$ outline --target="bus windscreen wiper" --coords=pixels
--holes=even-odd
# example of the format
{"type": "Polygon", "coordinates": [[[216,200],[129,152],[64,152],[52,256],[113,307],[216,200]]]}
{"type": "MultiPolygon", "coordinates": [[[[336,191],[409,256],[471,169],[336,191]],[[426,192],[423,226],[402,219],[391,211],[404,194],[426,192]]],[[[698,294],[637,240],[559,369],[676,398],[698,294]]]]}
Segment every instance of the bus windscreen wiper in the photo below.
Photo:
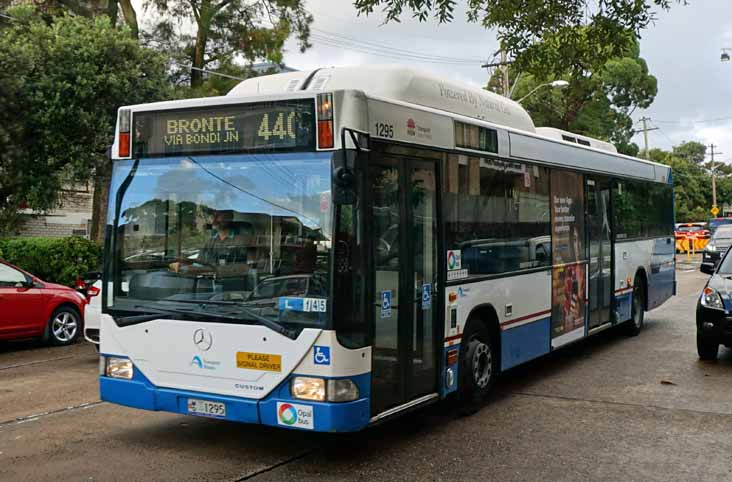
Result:
{"type": "Polygon", "coordinates": [[[242,306],[240,302],[228,301],[187,300],[160,300],[167,302],[192,304],[200,306],[201,310],[185,310],[164,308],[170,313],[177,314],[179,313],[189,315],[202,316],[211,319],[217,319],[223,321],[234,321],[241,322],[245,320],[230,313],[224,314],[214,313],[203,311],[208,305],[219,306],[228,306],[236,309],[236,312],[244,314],[263,325],[282,335],[292,339],[296,339],[296,333],[292,330],[273,320],[267,318],[246,307],[242,306]]]}
{"type": "Polygon", "coordinates": [[[167,317],[173,316],[175,313],[167,311],[161,311],[153,313],[146,313],[138,315],[132,315],[118,318],[114,317],[115,324],[120,327],[124,327],[146,322],[167,317]]]}

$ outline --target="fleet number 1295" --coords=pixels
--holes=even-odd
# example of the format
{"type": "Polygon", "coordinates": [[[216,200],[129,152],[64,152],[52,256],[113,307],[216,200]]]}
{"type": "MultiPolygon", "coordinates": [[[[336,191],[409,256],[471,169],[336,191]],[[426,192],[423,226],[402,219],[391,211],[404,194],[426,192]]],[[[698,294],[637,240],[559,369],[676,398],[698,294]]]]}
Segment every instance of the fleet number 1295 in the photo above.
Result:
{"type": "Polygon", "coordinates": [[[389,124],[381,123],[377,122],[375,124],[376,136],[380,137],[389,138],[394,138],[394,130],[393,125],[389,124]]]}

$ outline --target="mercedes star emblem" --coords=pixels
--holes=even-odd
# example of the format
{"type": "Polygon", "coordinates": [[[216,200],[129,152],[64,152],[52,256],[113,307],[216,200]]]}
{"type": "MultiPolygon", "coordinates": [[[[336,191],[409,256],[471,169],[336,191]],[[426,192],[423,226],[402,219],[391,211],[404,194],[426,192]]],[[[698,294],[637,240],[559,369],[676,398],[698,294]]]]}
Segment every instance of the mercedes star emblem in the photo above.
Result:
{"type": "Polygon", "coordinates": [[[213,343],[213,338],[211,333],[203,329],[197,329],[193,335],[193,341],[196,346],[202,351],[208,351],[211,347],[213,343]]]}

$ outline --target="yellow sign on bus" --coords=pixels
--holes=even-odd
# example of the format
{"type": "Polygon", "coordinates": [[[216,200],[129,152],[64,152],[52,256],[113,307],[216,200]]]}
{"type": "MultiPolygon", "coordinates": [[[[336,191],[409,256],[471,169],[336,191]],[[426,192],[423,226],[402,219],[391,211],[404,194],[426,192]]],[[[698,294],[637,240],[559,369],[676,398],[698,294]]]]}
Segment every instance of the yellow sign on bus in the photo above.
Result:
{"type": "Polygon", "coordinates": [[[246,352],[236,352],[237,368],[265,371],[281,372],[281,355],[246,352]]]}

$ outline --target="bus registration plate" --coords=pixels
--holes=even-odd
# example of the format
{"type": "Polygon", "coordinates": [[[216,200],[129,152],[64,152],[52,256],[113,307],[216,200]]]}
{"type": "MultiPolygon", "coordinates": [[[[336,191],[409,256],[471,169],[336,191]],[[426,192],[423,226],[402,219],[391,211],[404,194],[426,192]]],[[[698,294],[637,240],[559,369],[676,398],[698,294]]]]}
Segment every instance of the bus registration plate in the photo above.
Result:
{"type": "Polygon", "coordinates": [[[226,407],[224,403],[207,401],[198,399],[188,399],[188,410],[189,414],[213,417],[226,417],[226,407]]]}

